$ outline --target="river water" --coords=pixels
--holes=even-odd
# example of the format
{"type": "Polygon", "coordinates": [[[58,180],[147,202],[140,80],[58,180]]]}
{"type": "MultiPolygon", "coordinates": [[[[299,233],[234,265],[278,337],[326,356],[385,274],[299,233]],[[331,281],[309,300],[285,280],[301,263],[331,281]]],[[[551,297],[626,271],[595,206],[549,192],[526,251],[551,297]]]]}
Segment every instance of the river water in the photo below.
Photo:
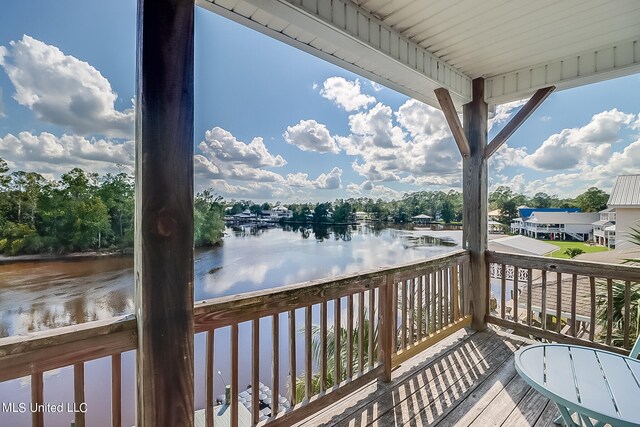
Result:
{"type": "MultiPolygon", "coordinates": [[[[241,228],[227,228],[223,246],[195,252],[195,301],[271,288],[321,278],[359,272],[379,267],[423,259],[459,248],[460,232],[419,232],[359,225],[339,228],[303,228],[293,227],[261,229],[241,228]]],[[[125,256],[96,259],[51,262],[43,261],[0,265],[0,337],[25,333],[107,318],[133,312],[133,260],[125,256]]],[[[108,358],[86,363],[85,387],[88,425],[108,425],[110,417],[110,362],[108,358]]],[[[45,402],[62,403],[73,402],[73,381],[71,367],[45,373],[45,402]]],[[[133,425],[135,393],[134,351],[123,354],[123,425],[133,425]]],[[[30,402],[30,386],[28,377],[0,384],[0,402],[30,402]]],[[[204,404],[204,335],[199,333],[195,338],[196,407],[202,408],[204,404]]],[[[30,425],[30,413],[0,411],[0,426],[30,425]]],[[[53,426],[69,426],[74,414],[46,413],[44,422],[53,426]]],[[[228,347],[215,352],[216,370],[228,368],[228,347]]],[[[266,384],[270,368],[267,357],[261,365],[261,378],[266,384]]],[[[227,331],[216,331],[216,343],[228,343],[227,331]]],[[[246,328],[240,328],[241,345],[251,336],[246,328]]],[[[270,336],[264,336],[260,344],[270,345],[270,336]]],[[[281,327],[286,337],[286,322],[283,316],[281,327]]],[[[219,380],[215,391],[221,393],[223,386],[219,380]]],[[[286,343],[281,342],[282,352],[286,351],[286,343]]],[[[250,367],[250,359],[240,361],[250,367]]]]}

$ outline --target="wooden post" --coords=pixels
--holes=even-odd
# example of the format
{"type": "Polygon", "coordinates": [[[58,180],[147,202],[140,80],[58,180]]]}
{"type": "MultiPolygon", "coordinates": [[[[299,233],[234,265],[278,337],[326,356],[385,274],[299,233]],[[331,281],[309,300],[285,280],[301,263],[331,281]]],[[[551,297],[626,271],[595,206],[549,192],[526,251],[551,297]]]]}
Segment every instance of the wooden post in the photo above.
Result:
{"type": "Polygon", "coordinates": [[[137,319],[138,342],[136,355],[137,371],[137,427],[164,425],[194,425],[193,293],[193,143],[194,93],[193,83],[194,63],[194,0],[138,0],[137,41],[136,133],[135,266],[135,311],[137,319]]]}
{"type": "Polygon", "coordinates": [[[470,251],[470,275],[468,283],[469,289],[465,289],[465,312],[472,314],[472,328],[476,330],[486,330],[486,316],[488,309],[486,305],[487,287],[485,253],[487,246],[487,211],[488,193],[487,162],[484,155],[488,137],[487,127],[488,107],[484,99],[484,79],[478,78],[473,80],[472,93],[472,101],[463,107],[463,126],[470,149],[470,154],[463,157],[463,199],[464,203],[463,224],[463,247],[470,251]]]}

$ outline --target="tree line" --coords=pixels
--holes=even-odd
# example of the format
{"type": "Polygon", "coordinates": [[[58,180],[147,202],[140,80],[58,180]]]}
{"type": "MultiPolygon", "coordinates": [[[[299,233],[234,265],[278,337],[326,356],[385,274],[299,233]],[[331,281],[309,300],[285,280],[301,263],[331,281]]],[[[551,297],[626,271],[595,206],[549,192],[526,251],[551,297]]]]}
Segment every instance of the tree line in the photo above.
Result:
{"type": "MultiPolygon", "coordinates": [[[[286,205],[293,213],[292,222],[348,223],[353,221],[357,211],[365,212],[371,220],[398,223],[410,223],[413,216],[424,214],[431,216],[435,220],[450,223],[462,221],[463,209],[463,197],[461,192],[451,190],[447,192],[441,191],[424,191],[405,193],[400,199],[388,201],[364,197],[343,199],[338,199],[332,202],[306,203],[294,203],[286,205]]],[[[515,192],[505,186],[501,186],[489,194],[489,210],[500,210],[499,221],[508,225],[518,214],[517,207],[524,206],[542,208],[579,208],[584,212],[597,212],[606,208],[609,195],[594,186],[574,198],[562,198],[542,192],[537,193],[531,197],[515,192]]],[[[261,211],[271,209],[271,203],[256,204],[250,200],[232,200],[226,203],[227,214],[232,215],[248,210],[258,215],[261,211]]]]}
{"type": "MultiPolygon", "coordinates": [[[[72,252],[103,250],[131,251],[133,246],[134,226],[134,180],[132,175],[125,173],[99,175],[75,168],[64,174],[57,180],[49,180],[35,172],[17,171],[10,173],[6,162],[0,158],[0,253],[7,255],[34,254],[62,254],[72,252]]],[[[196,195],[194,213],[195,242],[197,246],[214,245],[221,241],[224,228],[223,200],[208,190],[196,195]]]]}

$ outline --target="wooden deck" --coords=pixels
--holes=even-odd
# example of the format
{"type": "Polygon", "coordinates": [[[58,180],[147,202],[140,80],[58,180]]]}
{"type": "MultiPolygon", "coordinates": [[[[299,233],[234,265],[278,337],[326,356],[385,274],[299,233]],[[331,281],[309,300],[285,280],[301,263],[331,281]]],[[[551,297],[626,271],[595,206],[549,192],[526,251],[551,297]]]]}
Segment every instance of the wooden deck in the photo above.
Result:
{"type": "Polygon", "coordinates": [[[528,342],[520,338],[492,331],[473,333],[468,330],[462,330],[435,345],[429,350],[409,360],[393,372],[392,383],[373,382],[303,422],[299,426],[428,426],[554,426],[552,421],[559,413],[555,405],[529,387],[515,372],[513,357],[514,351],[528,342]]]}

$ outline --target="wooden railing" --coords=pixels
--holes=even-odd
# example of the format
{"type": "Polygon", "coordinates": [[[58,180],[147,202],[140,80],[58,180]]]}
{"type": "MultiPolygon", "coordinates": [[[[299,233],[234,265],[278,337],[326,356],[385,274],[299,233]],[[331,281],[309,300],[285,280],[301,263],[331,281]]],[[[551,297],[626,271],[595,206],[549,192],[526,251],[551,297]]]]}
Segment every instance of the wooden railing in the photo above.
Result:
{"type": "MultiPolygon", "coordinates": [[[[336,278],[320,280],[196,303],[194,313],[196,334],[206,334],[204,398],[206,426],[214,425],[215,391],[220,389],[215,372],[228,360],[228,369],[223,368],[231,387],[230,404],[222,407],[234,427],[239,424],[240,386],[240,379],[247,376],[252,390],[260,390],[260,380],[268,376],[272,394],[272,412],[267,415],[260,411],[259,393],[251,393],[250,414],[252,424],[283,425],[303,419],[375,379],[390,380],[392,368],[470,322],[461,309],[468,278],[469,254],[461,250],[423,261],[336,278]],[[270,376],[260,372],[261,361],[269,363],[270,376]],[[280,408],[278,396],[283,397],[292,404],[280,408]],[[214,358],[226,353],[229,357],[214,358]]],[[[106,357],[111,357],[111,426],[120,427],[122,423],[121,397],[123,380],[131,382],[131,378],[122,378],[121,353],[137,349],[136,320],[132,315],[111,319],[0,339],[0,382],[31,376],[31,403],[44,403],[44,372],[73,365],[73,384],[75,408],[85,401],[85,362],[106,357]]],[[[44,425],[43,411],[33,413],[32,426],[44,425]]],[[[74,414],[76,427],[85,426],[85,414],[78,412],[74,414]]]]}
{"type": "MultiPolygon", "coordinates": [[[[85,414],[82,409],[85,402],[84,385],[84,368],[85,362],[105,357],[111,357],[111,387],[112,427],[121,427],[121,353],[137,348],[136,321],[133,316],[124,316],[107,320],[81,324],[34,333],[26,336],[14,336],[0,339],[0,382],[27,376],[31,378],[31,404],[42,405],[44,401],[44,372],[73,365],[74,408],[79,409],[74,414],[74,426],[85,427],[85,414]]],[[[45,410],[32,411],[32,426],[39,427],[44,425],[45,410]]]]}
{"type": "Polygon", "coordinates": [[[488,286],[499,284],[500,296],[486,321],[513,330],[518,333],[557,342],[575,343],[627,354],[633,343],[633,332],[637,333],[633,321],[637,322],[637,295],[640,291],[640,267],[501,253],[488,251],[486,255],[488,286]]]}
{"type": "Polygon", "coordinates": [[[389,381],[392,368],[437,340],[468,323],[468,318],[463,318],[460,308],[461,286],[468,275],[463,272],[468,269],[469,257],[466,251],[458,251],[447,255],[419,262],[338,278],[320,280],[248,294],[227,297],[195,304],[195,332],[205,332],[207,336],[206,379],[206,426],[214,426],[214,350],[218,345],[230,350],[230,411],[231,425],[237,425],[239,414],[239,333],[243,325],[251,335],[251,346],[243,349],[251,354],[250,390],[259,390],[261,359],[267,357],[270,350],[272,414],[260,412],[258,393],[251,392],[250,410],[252,422],[273,425],[290,424],[303,419],[377,378],[389,381]],[[283,357],[288,359],[287,398],[292,407],[280,409],[276,403],[282,388],[280,370],[283,357]],[[230,328],[230,342],[215,342],[215,332],[223,328],[230,328]],[[271,348],[260,346],[259,337],[265,332],[271,336],[271,348]],[[284,355],[279,354],[284,329],[288,345],[284,355]],[[303,366],[298,366],[298,340],[302,340],[303,366]],[[303,394],[298,393],[298,385],[304,383],[303,394]],[[281,329],[280,324],[286,322],[289,327],[281,329]],[[329,325],[330,312],[334,321],[329,325]]]}

